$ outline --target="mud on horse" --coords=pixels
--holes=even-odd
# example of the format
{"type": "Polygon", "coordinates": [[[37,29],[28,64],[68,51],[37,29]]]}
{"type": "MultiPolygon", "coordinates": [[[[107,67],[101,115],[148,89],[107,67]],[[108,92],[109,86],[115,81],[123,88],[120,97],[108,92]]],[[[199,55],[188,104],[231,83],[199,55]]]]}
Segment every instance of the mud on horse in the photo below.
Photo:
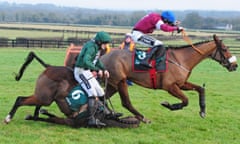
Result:
{"type": "MultiPolygon", "coordinates": [[[[192,90],[198,92],[199,96],[200,114],[201,117],[205,117],[205,92],[204,87],[192,83],[188,81],[189,76],[190,77],[192,69],[203,60],[207,58],[210,58],[216,61],[224,67],[230,71],[235,71],[237,68],[237,61],[236,57],[231,54],[228,47],[226,47],[222,41],[215,35],[213,35],[213,40],[197,43],[194,44],[194,48],[190,45],[178,47],[168,47],[168,71],[163,73],[156,73],[157,80],[156,85],[156,89],[162,89],[166,91],[173,96],[181,100],[180,103],[171,104],[167,102],[163,102],[162,105],[167,108],[171,110],[180,110],[188,105],[188,99],[182,90],[192,90]]],[[[148,72],[144,73],[145,72],[138,73],[132,71],[132,62],[131,53],[124,51],[119,50],[115,50],[106,55],[104,55],[101,59],[104,64],[110,73],[110,79],[109,77],[106,93],[106,97],[109,98],[118,92],[120,96],[122,105],[132,113],[140,120],[146,123],[151,122],[146,118],[139,112],[135,109],[131,103],[128,91],[128,87],[126,81],[128,79],[141,86],[152,89],[152,83],[148,72]]]]}

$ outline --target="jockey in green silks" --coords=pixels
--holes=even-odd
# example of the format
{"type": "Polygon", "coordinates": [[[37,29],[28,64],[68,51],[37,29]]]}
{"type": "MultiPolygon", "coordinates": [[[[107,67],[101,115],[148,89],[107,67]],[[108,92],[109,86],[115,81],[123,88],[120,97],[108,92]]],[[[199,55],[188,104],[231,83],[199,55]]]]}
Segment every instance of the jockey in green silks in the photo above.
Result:
{"type": "Polygon", "coordinates": [[[97,75],[100,77],[105,76],[105,78],[109,78],[109,73],[105,68],[102,62],[99,60],[101,51],[106,49],[111,40],[111,38],[109,34],[103,31],[101,31],[96,34],[94,38],[88,41],[83,47],[77,58],[74,69],[74,76],[75,78],[79,83],[88,95],[88,111],[90,115],[88,122],[89,127],[90,126],[105,126],[106,124],[95,118],[94,115],[96,111],[96,104],[98,96],[101,99],[105,94],[104,90],[103,89],[100,85],[98,81],[96,80],[95,75],[97,75]]]}

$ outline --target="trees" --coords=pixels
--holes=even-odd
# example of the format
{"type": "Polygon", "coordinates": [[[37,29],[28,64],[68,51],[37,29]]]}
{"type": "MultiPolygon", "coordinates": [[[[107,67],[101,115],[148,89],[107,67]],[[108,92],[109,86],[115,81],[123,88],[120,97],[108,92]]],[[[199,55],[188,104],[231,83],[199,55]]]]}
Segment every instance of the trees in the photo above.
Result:
{"type": "Polygon", "coordinates": [[[185,25],[183,26],[189,28],[194,29],[201,29],[203,24],[203,18],[200,16],[199,15],[197,12],[193,12],[188,14],[187,14],[183,21],[182,20],[182,25],[185,25]]]}
{"type": "MultiPolygon", "coordinates": [[[[45,4],[37,5],[23,5],[19,4],[11,5],[7,3],[0,3],[0,22],[25,22],[48,23],[54,23],[77,24],[104,25],[125,26],[133,26],[142,16],[146,15],[149,11],[125,11],[103,10],[90,9],[71,7],[59,7],[52,5],[45,4]]],[[[182,26],[187,28],[194,29],[214,29],[219,26],[223,26],[228,24],[233,25],[233,30],[240,30],[240,22],[239,18],[240,12],[220,12],[212,11],[175,11],[177,16],[182,22],[182,26]]],[[[160,12],[161,11],[155,11],[160,12]]]]}
{"type": "Polygon", "coordinates": [[[218,29],[220,27],[224,27],[228,25],[233,25],[232,30],[240,30],[240,21],[239,17],[231,17],[230,13],[228,18],[224,18],[220,17],[218,18],[214,18],[209,16],[210,14],[206,17],[200,16],[198,12],[192,12],[187,14],[186,14],[185,18],[182,21],[182,25],[187,28],[194,29],[218,29]]]}

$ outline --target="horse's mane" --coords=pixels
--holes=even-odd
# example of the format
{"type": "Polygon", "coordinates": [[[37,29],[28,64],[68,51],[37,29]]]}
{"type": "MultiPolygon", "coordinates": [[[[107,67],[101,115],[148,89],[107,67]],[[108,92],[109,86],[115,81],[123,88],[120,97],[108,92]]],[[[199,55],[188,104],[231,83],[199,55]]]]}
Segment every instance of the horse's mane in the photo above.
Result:
{"type": "MultiPolygon", "coordinates": [[[[173,45],[169,45],[165,47],[168,49],[179,49],[191,47],[191,45],[184,45],[178,46],[174,45],[176,46],[173,45]]],[[[204,40],[206,41],[197,42],[192,45],[199,45],[205,43],[207,43],[214,40],[204,40]]]]}

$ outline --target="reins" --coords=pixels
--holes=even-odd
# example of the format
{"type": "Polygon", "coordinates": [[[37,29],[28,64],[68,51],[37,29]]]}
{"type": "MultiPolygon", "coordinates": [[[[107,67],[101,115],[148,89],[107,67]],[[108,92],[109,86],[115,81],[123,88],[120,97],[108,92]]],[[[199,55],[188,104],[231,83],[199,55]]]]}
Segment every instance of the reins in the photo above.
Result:
{"type": "MultiPolygon", "coordinates": [[[[106,96],[106,91],[107,87],[108,79],[109,78],[105,77],[104,89],[105,93],[104,98],[104,110],[106,107],[105,108],[106,104],[105,106],[106,103],[106,98],[105,94],[106,96]]],[[[113,111],[114,112],[115,112],[114,108],[110,99],[110,97],[108,100],[110,104],[113,111]]]]}
{"type": "Polygon", "coordinates": [[[192,43],[191,39],[187,36],[186,32],[184,30],[180,33],[182,33],[183,40],[188,43],[188,44],[192,46],[193,49],[202,55],[203,55],[203,52],[195,47],[192,43]]]}

